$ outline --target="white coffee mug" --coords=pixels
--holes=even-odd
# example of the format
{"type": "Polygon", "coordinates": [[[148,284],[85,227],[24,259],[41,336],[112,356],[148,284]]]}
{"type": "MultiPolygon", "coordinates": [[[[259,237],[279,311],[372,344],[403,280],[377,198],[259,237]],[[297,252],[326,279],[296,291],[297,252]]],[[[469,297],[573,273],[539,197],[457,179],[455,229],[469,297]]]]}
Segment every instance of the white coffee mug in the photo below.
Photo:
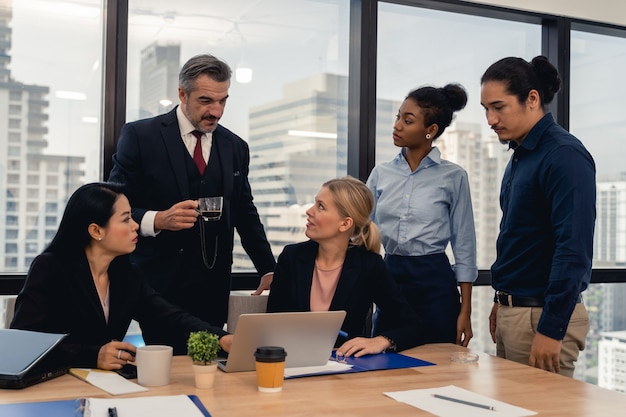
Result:
{"type": "Polygon", "coordinates": [[[137,348],[135,362],[137,366],[137,375],[138,383],[143,386],[161,386],[169,384],[170,379],[171,363],[174,349],[170,346],[160,345],[148,345],[137,348]]]}

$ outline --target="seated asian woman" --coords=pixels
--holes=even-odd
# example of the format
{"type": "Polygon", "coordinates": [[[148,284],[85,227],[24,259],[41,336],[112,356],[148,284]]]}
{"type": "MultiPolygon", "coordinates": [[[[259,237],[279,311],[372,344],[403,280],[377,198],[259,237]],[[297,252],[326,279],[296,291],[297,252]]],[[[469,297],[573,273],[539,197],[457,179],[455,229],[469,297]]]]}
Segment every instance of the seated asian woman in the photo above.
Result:
{"type": "MultiPolygon", "coordinates": [[[[214,327],[166,301],[147,284],[138,268],[129,261],[128,254],[134,251],[138,237],[138,225],[131,217],[130,204],[120,185],[108,183],[91,183],[82,186],[74,192],[68,202],[58,230],[50,245],[32,263],[23,288],[17,298],[12,328],[45,332],[68,334],[57,350],[58,360],[71,367],[85,367],[115,370],[134,361],[135,346],[122,340],[133,318],[141,325],[158,323],[165,331],[175,331],[180,337],[176,344],[184,346],[189,332],[205,329],[219,336],[221,349],[229,351],[233,336],[219,328],[214,327]]],[[[179,351],[174,354],[185,354],[179,351]]]]}

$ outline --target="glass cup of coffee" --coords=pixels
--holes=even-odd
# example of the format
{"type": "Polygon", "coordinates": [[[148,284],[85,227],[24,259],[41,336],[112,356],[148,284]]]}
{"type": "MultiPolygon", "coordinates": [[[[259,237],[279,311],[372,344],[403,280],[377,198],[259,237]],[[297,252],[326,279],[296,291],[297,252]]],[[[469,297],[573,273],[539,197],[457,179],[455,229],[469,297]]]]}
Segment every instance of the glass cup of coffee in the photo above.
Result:
{"type": "Polygon", "coordinates": [[[217,197],[206,197],[198,199],[198,209],[199,213],[205,221],[216,221],[221,219],[223,203],[223,196],[217,197]]]}

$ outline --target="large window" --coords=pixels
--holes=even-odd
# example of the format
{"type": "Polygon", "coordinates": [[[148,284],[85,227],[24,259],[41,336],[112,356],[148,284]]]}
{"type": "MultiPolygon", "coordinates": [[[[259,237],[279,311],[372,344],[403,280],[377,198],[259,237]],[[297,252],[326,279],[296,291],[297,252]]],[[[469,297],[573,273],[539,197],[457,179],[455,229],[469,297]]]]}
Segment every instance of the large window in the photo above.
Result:
{"type": "Polygon", "coordinates": [[[7,222],[0,222],[0,248],[12,248],[12,256],[0,256],[0,272],[25,273],[33,257],[26,257],[25,246],[44,247],[49,240],[48,228],[55,227],[69,195],[83,182],[99,180],[102,157],[100,134],[100,118],[102,80],[103,34],[102,4],[101,0],[77,0],[72,2],[51,0],[2,0],[0,4],[0,110],[0,139],[0,173],[9,167],[10,174],[0,176],[0,199],[0,218],[6,218],[7,222]],[[52,204],[56,210],[49,210],[52,204]]]}
{"type": "Polygon", "coordinates": [[[571,42],[571,113],[570,129],[587,147],[595,159],[597,172],[597,221],[594,250],[594,267],[624,268],[626,264],[626,169],[624,163],[626,155],[626,103],[623,99],[626,95],[626,85],[623,81],[623,76],[626,72],[626,39],[610,36],[577,31],[573,31],[571,42]]]}
{"type": "MultiPolygon", "coordinates": [[[[580,31],[571,31],[571,92],[570,129],[585,145],[595,159],[597,174],[597,216],[594,240],[594,268],[624,268],[626,264],[626,171],[624,163],[626,156],[626,105],[623,98],[626,94],[626,85],[622,82],[626,69],[626,32],[619,37],[580,31]]],[[[587,339],[587,347],[577,365],[584,372],[582,378],[604,387],[623,391],[625,387],[619,357],[616,353],[615,335],[623,334],[626,329],[626,283],[615,284],[604,283],[590,286],[585,295],[585,304],[589,312],[592,326],[587,339]]]]}

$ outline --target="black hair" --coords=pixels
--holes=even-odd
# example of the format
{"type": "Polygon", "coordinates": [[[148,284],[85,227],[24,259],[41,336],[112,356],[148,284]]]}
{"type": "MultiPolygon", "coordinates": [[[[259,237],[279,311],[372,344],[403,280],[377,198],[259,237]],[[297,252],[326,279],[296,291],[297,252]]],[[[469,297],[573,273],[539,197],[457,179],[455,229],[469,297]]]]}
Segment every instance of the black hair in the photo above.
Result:
{"type": "Polygon", "coordinates": [[[114,205],[123,192],[123,188],[121,184],[97,182],[83,185],[76,190],[69,199],[56,234],[44,252],[51,252],[65,257],[76,256],[84,251],[91,239],[88,230],[88,226],[93,223],[105,228],[114,213],[114,205]]]}
{"type": "Polygon", "coordinates": [[[424,116],[424,126],[426,127],[435,124],[439,127],[437,133],[433,138],[433,140],[440,136],[451,123],[454,112],[463,109],[467,102],[467,95],[465,89],[459,84],[449,84],[440,88],[429,86],[421,87],[412,91],[407,95],[406,99],[410,98],[416,101],[424,116]]]}
{"type": "Polygon", "coordinates": [[[539,55],[528,62],[521,58],[515,57],[509,57],[501,59],[490,66],[485,72],[481,78],[481,84],[490,81],[499,81],[503,83],[508,93],[516,96],[520,104],[525,103],[528,97],[529,92],[534,89],[538,92],[541,102],[542,108],[549,104],[553,99],[556,93],[560,90],[561,82],[557,69],[551,64],[545,56],[539,55]]]}

